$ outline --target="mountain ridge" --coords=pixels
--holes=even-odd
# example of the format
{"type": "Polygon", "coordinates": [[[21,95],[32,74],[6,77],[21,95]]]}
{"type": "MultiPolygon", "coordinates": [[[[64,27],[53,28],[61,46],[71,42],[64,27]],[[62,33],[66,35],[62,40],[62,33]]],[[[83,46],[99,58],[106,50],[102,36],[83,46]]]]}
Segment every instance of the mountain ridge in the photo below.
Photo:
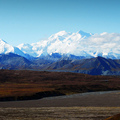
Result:
{"type": "Polygon", "coordinates": [[[18,70],[27,70],[44,71],[50,71],[67,72],[82,73],[86,74],[95,75],[120,75],[120,62],[119,58],[118,60],[107,59],[99,56],[94,58],[74,59],[76,58],[73,59],[66,56],[65,55],[65,59],[58,55],[48,56],[48,58],[42,57],[44,58],[36,58],[29,60],[24,57],[21,56],[13,53],[9,53],[7,54],[1,54],[0,57],[0,69],[18,70]]]}

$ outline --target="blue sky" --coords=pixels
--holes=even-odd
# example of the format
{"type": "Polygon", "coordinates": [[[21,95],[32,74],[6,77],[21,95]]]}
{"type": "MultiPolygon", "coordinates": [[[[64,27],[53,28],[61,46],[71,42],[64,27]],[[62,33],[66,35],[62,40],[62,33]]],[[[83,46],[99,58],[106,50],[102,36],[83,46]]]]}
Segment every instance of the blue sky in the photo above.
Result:
{"type": "Polygon", "coordinates": [[[14,46],[18,45],[21,43],[34,43],[40,41],[41,39],[45,39],[49,37],[50,35],[58,32],[64,30],[67,32],[76,32],[80,30],[82,30],[86,32],[97,33],[107,32],[110,33],[114,32],[116,33],[120,33],[120,0],[0,0],[0,38],[4,39],[5,41],[14,46]]]}

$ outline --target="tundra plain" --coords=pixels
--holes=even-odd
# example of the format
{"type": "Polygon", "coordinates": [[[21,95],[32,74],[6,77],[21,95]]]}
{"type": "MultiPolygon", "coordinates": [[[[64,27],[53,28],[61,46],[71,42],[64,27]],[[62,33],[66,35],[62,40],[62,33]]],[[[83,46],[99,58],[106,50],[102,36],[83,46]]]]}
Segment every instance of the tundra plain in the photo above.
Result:
{"type": "Polygon", "coordinates": [[[2,70],[0,72],[0,101],[1,99],[0,106],[0,119],[3,120],[71,120],[103,120],[109,117],[120,113],[120,90],[119,92],[120,86],[120,76],[94,76],[76,73],[47,72],[22,70],[24,71],[2,70]]]}

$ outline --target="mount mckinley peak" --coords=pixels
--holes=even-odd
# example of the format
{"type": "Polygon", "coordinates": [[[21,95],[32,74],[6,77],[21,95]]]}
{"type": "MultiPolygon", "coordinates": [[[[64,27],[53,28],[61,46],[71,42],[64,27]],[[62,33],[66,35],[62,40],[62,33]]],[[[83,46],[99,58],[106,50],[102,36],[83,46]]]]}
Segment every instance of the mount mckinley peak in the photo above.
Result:
{"type": "Polygon", "coordinates": [[[52,53],[58,53],[61,55],[69,55],[82,56],[86,58],[101,56],[102,57],[116,59],[120,59],[120,33],[106,33],[106,32],[99,34],[95,34],[87,33],[81,30],[75,33],[63,31],[61,31],[55,34],[51,35],[48,39],[39,41],[40,42],[29,44],[25,44],[23,43],[19,45],[16,47],[14,47],[10,45],[6,42],[4,40],[0,39],[0,54],[6,54],[11,52],[27,58],[28,56],[39,57],[43,56],[52,55],[52,53]]]}

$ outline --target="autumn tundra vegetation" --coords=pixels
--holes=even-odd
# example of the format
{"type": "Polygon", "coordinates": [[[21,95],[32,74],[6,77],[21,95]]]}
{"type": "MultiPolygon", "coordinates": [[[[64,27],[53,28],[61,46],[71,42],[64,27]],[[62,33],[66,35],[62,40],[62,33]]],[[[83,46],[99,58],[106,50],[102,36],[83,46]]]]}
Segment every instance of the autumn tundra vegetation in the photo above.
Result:
{"type": "Polygon", "coordinates": [[[0,99],[1,101],[16,100],[20,100],[39,99],[45,97],[53,96],[66,95],[77,93],[89,92],[100,91],[106,91],[119,90],[120,88],[120,77],[118,76],[95,76],[84,74],[79,73],[61,72],[57,72],[39,71],[19,70],[0,70],[0,99]]]}

